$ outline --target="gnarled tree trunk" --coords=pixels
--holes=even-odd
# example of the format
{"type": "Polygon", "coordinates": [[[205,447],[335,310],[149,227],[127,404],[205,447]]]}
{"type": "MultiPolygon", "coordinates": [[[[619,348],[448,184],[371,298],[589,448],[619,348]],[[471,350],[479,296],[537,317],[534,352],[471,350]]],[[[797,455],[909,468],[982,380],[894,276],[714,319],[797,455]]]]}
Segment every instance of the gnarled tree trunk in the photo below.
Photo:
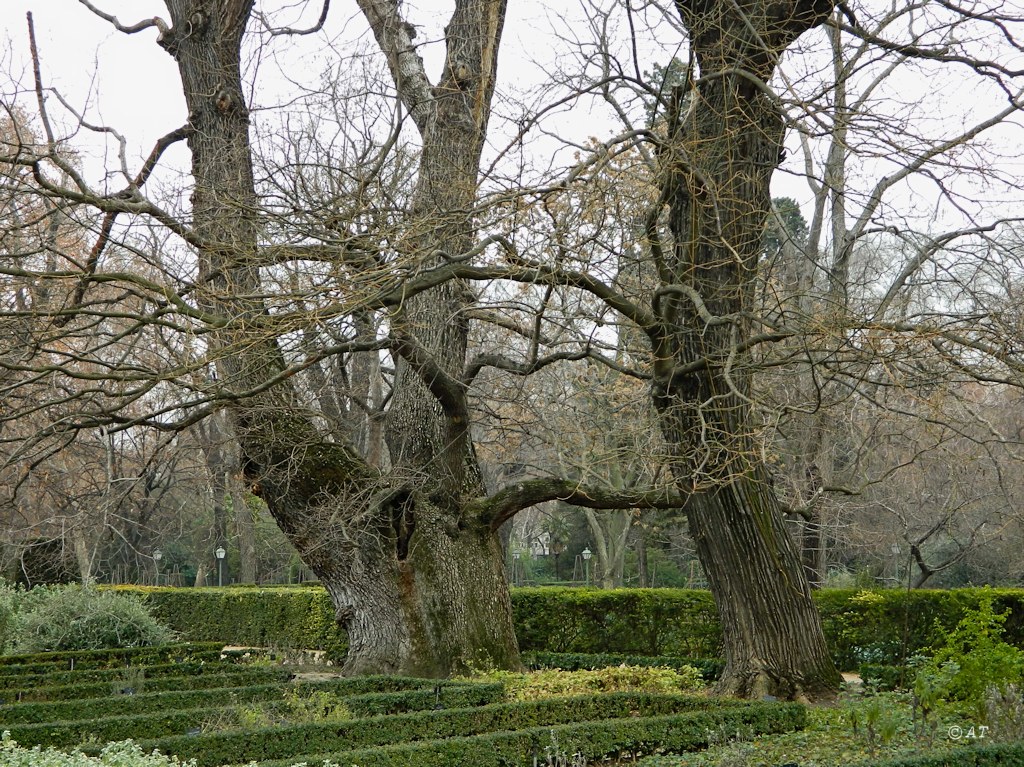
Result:
{"type": "Polygon", "coordinates": [[[753,325],[754,293],[763,229],[770,210],[769,181],[782,149],[783,123],[766,85],[783,51],[803,32],[825,21],[832,3],[813,0],[715,2],[711,0],[677,1],[700,72],[685,115],[673,116],[665,159],[666,189],[674,247],[659,267],[663,282],[656,307],[666,330],[658,345],[654,394],[666,439],[675,449],[674,469],[682,486],[692,491],[684,510],[722,620],[727,664],[719,689],[743,696],[773,695],[788,698],[828,696],[838,689],[840,679],[828,655],[818,615],[797,552],[785,528],[779,504],[771,488],[758,451],[751,405],[752,346],[765,329],[753,325]]]}
{"type": "MultiPolygon", "coordinates": [[[[398,360],[396,387],[386,428],[393,470],[387,477],[349,445],[328,438],[284,372],[287,367],[261,297],[261,254],[257,240],[257,206],[239,56],[241,38],[252,9],[252,1],[167,0],[173,23],[160,42],[177,60],[190,113],[189,143],[193,156],[193,243],[201,259],[197,297],[203,307],[229,320],[212,334],[220,386],[229,393],[246,476],[293,544],[330,593],[350,641],[347,672],[392,672],[442,676],[464,669],[472,662],[515,668],[519,661],[495,524],[485,513],[470,513],[468,503],[484,492],[470,439],[465,387],[461,382],[465,359],[464,287],[454,281],[409,300],[391,320],[393,352],[398,360]]],[[[460,0],[448,29],[449,61],[440,84],[432,88],[409,41],[396,4],[387,1],[364,3],[364,9],[395,71],[396,83],[424,139],[421,166],[410,219],[407,257],[428,266],[438,253],[455,254],[468,250],[474,236],[470,220],[496,67],[497,44],[504,15],[504,0],[460,0]],[[407,79],[409,62],[420,67],[407,79]]]]}

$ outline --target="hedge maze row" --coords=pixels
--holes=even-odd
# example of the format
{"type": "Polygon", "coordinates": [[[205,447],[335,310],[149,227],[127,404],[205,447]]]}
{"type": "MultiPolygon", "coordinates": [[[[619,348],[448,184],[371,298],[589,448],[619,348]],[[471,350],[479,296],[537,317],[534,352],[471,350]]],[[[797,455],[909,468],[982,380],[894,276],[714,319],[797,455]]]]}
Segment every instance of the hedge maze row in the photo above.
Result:
{"type": "MultiPolygon", "coordinates": [[[[802,728],[806,711],[798,704],[733,702],[682,694],[620,693],[510,702],[501,683],[444,681],[388,677],[294,679],[285,667],[223,656],[219,644],[197,643],[158,648],[0,657],[0,728],[20,744],[98,752],[104,742],[132,738],[147,751],[154,749],[196,761],[197,767],[238,764],[289,765],[306,760],[311,766],[327,758],[344,765],[440,767],[532,764],[577,755],[589,761],[619,756],[697,750],[724,732],[768,733],[802,728]],[[325,707],[312,721],[294,721],[283,715],[291,700],[325,707]]],[[[614,658],[563,657],[561,665],[594,666],[614,658]]],[[[556,666],[557,655],[539,659],[556,666]]]]}

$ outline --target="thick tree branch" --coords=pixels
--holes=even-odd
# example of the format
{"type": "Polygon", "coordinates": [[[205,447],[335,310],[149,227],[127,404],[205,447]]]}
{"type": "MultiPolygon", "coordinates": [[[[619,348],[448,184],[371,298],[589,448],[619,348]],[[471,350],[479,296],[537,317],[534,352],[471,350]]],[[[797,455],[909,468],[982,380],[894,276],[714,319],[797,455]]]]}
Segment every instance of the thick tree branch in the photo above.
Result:
{"type": "Polygon", "coordinates": [[[261,13],[255,14],[261,23],[271,36],[280,36],[284,35],[295,36],[302,36],[316,33],[322,29],[329,13],[330,5],[330,0],[324,0],[320,15],[315,25],[306,29],[297,29],[289,27],[274,27],[268,20],[265,14],[261,13]]]}
{"type": "Polygon", "coordinates": [[[557,478],[541,478],[520,482],[506,487],[491,496],[471,501],[468,505],[473,514],[488,523],[492,530],[496,530],[505,522],[524,509],[545,501],[560,500],[583,508],[610,510],[631,508],[652,509],[667,509],[680,508],[686,503],[687,497],[674,488],[628,491],[612,490],[605,488],[585,485],[575,481],[557,478]]]}
{"type": "Polygon", "coordinates": [[[479,354],[468,364],[462,380],[466,386],[470,385],[485,367],[491,367],[520,376],[529,376],[550,365],[560,361],[575,361],[596,356],[589,348],[568,352],[558,352],[526,362],[518,362],[499,354],[479,354]]]}
{"type": "Polygon", "coordinates": [[[114,26],[118,31],[127,34],[134,34],[145,30],[152,27],[156,27],[162,36],[166,35],[170,28],[164,20],[158,17],[143,20],[131,25],[126,25],[120,22],[114,15],[105,13],[92,4],[89,0],[79,0],[79,2],[87,8],[94,14],[108,22],[114,26]]]}
{"type": "Polygon", "coordinates": [[[385,55],[400,98],[416,124],[422,135],[427,129],[434,99],[433,87],[426,74],[424,64],[413,42],[416,32],[414,27],[402,17],[398,0],[358,0],[358,5],[369,23],[380,48],[385,55]]]}
{"type": "Polygon", "coordinates": [[[410,337],[397,331],[392,331],[390,342],[391,351],[405,360],[416,372],[425,385],[451,419],[465,427],[469,425],[469,417],[465,395],[466,387],[464,383],[448,375],[425,350],[410,337]]]}

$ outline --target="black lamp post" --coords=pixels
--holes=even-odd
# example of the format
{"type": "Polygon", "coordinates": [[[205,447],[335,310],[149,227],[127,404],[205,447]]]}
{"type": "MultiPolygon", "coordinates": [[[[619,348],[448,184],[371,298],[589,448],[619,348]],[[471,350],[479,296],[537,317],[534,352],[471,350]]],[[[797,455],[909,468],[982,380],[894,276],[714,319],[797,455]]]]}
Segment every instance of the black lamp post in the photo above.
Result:
{"type": "Polygon", "coordinates": [[[592,556],[592,553],[588,546],[580,553],[583,559],[585,564],[586,584],[589,588],[590,584],[590,573],[589,562],[592,556]]]}
{"type": "Polygon", "coordinates": [[[223,587],[223,564],[227,553],[223,546],[219,546],[215,551],[215,555],[218,563],[218,586],[223,587]]]}
{"type": "Polygon", "coordinates": [[[153,553],[153,559],[155,564],[156,574],[156,586],[160,586],[160,564],[163,556],[163,552],[159,549],[156,549],[153,553]]]}

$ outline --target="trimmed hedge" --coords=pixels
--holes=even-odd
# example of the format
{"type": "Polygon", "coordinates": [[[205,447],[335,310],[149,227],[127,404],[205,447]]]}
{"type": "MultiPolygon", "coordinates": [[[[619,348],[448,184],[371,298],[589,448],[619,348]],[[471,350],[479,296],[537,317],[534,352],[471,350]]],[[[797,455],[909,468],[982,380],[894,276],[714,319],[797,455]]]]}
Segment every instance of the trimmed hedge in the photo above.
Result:
{"type": "MultiPolygon", "coordinates": [[[[354,716],[369,716],[429,709],[438,704],[447,708],[474,706],[497,702],[503,698],[505,688],[499,683],[449,683],[437,685],[427,679],[417,685],[422,688],[388,692],[375,691],[381,685],[372,685],[374,692],[365,692],[366,685],[353,684],[353,680],[345,679],[293,684],[283,688],[281,683],[236,687],[162,692],[133,695],[120,695],[104,699],[84,699],[43,703],[23,703],[0,707],[0,727],[17,724],[66,723],[119,716],[140,715],[153,712],[178,711],[201,708],[213,709],[224,706],[226,701],[238,705],[279,701],[287,689],[301,694],[316,691],[328,692],[341,697],[354,716]]],[[[143,737],[133,732],[124,737],[143,737]]]]}
{"type": "MultiPolygon", "coordinates": [[[[234,688],[217,688],[205,690],[171,691],[151,694],[121,695],[104,699],[83,699],[45,703],[22,703],[17,705],[0,707],[0,727],[49,723],[62,723],[67,724],[88,720],[133,715],[143,715],[153,712],[178,711],[201,708],[214,708],[225,705],[225,701],[235,704],[245,704],[277,699],[282,695],[282,684],[273,684],[234,688]]],[[[137,733],[125,731],[118,739],[141,737],[137,733]]],[[[29,742],[17,737],[19,743],[29,742]]],[[[149,735],[145,737],[157,737],[160,735],[149,735]]]]}
{"type": "Polygon", "coordinates": [[[205,722],[219,715],[230,715],[235,709],[229,706],[214,708],[197,708],[127,716],[114,716],[71,722],[47,722],[41,723],[4,725],[3,729],[10,732],[12,738],[21,745],[68,749],[86,743],[102,743],[127,739],[153,739],[179,733],[183,734],[198,728],[205,722]]]}
{"type": "MultiPolygon", "coordinates": [[[[711,658],[721,657],[721,635],[716,608],[708,591],[675,589],[633,589],[605,590],[544,587],[512,589],[513,612],[520,649],[524,652],[594,653],[711,658]]],[[[830,589],[814,592],[831,650],[839,668],[854,669],[865,663],[901,665],[909,657],[941,641],[942,636],[956,625],[966,609],[976,607],[983,596],[993,597],[996,612],[1011,611],[1003,633],[1006,641],[1024,648],[1024,590],[992,589],[855,591],[830,589]]],[[[334,609],[322,587],[190,589],[132,587],[145,593],[157,618],[192,640],[217,640],[244,645],[327,650],[328,659],[341,660],[346,642],[334,619],[334,609]]]]}
{"type": "Polygon", "coordinates": [[[505,697],[505,686],[500,683],[446,683],[430,689],[385,693],[372,693],[345,698],[345,705],[355,717],[366,717],[396,714],[440,708],[449,709],[482,706],[502,702],[505,697]]]}
{"type": "Polygon", "coordinates": [[[305,753],[335,752],[370,746],[457,737],[501,730],[511,730],[581,721],[622,717],[661,715],[682,709],[726,708],[743,707],[741,703],[724,703],[697,696],[612,693],[605,695],[493,704],[479,707],[417,712],[331,723],[313,723],[235,732],[212,733],[190,737],[163,738],[140,743],[147,750],[157,749],[187,759],[196,759],[198,767],[211,767],[227,763],[254,760],[291,759],[305,753]]]}
{"type": "Polygon", "coordinates": [[[988,745],[984,746],[978,745],[963,747],[935,755],[869,762],[857,762],[854,767],[1024,767],[1024,743],[1017,742],[1006,744],[988,745]]]}
{"type": "Polygon", "coordinates": [[[348,642],[337,626],[334,608],[325,590],[320,587],[233,587],[200,589],[160,587],[115,587],[120,591],[146,594],[147,603],[157,620],[195,641],[217,641],[226,639],[228,644],[257,647],[324,650],[329,661],[343,660],[348,642]]]}
{"type": "MultiPolygon", "coordinates": [[[[273,709],[274,703],[281,700],[285,690],[280,684],[254,687],[220,689],[197,692],[173,693],[123,698],[115,702],[122,711],[110,710],[108,701],[97,702],[91,715],[83,706],[83,701],[70,702],[73,717],[56,717],[32,722],[22,719],[16,723],[6,720],[2,725],[19,744],[61,747],[75,746],[85,741],[113,741],[129,737],[135,740],[153,739],[184,734],[212,720],[230,719],[238,706],[265,703],[273,709]]],[[[435,689],[430,680],[408,680],[424,686],[431,685],[432,689],[346,696],[347,692],[390,686],[378,678],[371,678],[374,683],[366,684],[363,679],[348,679],[294,685],[293,690],[298,693],[318,691],[335,693],[356,716],[363,711],[382,712],[390,706],[406,711],[448,706],[477,706],[492,703],[504,693],[501,684],[479,685],[465,684],[435,689]],[[479,693],[468,689],[475,686],[484,688],[479,693]]],[[[0,713],[19,714],[28,704],[0,713]]]]}
{"type": "MultiPolygon", "coordinates": [[[[149,692],[196,689],[224,688],[286,682],[293,676],[286,668],[254,668],[229,672],[187,676],[171,676],[144,680],[145,689],[149,692]]],[[[0,704],[14,704],[103,698],[116,694],[115,682],[94,682],[90,683],[45,687],[31,687],[4,689],[0,694],[0,704]]]]}
{"type": "MultiPolygon", "coordinates": [[[[802,705],[790,703],[755,703],[742,706],[722,707],[716,710],[536,727],[509,732],[496,732],[468,737],[458,737],[299,757],[316,766],[328,757],[338,764],[371,767],[503,767],[543,763],[563,763],[558,757],[578,755],[586,762],[655,752],[678,753],[706,748],[710,740],[722,734],[745,730],[752,734],[767,734],[802,729],[806,724],[806,711],[802,705]]],[[[261,762],[260,767],[289,767],[295,763],[295,758],[261,762]]]]}
{"type": "Polygon", "coordinates": [[[174,676],[194,676],[206,674],[220,674],[245,673],[257,668],[266,669],[266,667],[218,661],[201,661],[138,666],[134,665],[111,669],[63,670],[46,673],[32,673],[1,678],[4,682],[21,687],[49,687],[101,682],[113,683],[124,677],[128,673],[137,672],[142,674],[145,680],[174,676]]]}
{"type": "Polygon", "coordinates": [[[705,681],[715,681],[720,677],[725,665],[722,660],[703,658],[684,658],[669,656],[640,656],[604,653],[590,654],[572,653],[532,652],[523,654],[524,664],[531,669],[554,668],[570,671],[585,669],[597,669],[621,665],[643,667],[665,667],[675,669],[689,667],[697,669],[705,681]]]}
{"type": "Polygon", "coordinates": [[[37,665],[44,667],[43,672],[56,669],[44,668],[54,664],[61,664],[70,670],[81,669],[105,669],[128,665],[170,661],[183,662],[187,660],[219,660],[225,643],[216,641],[190,642],[167,645],[126,648],[114,648],[7,655],[0,655],[0,675],[27,673],[26,666],[37,665]]]}

